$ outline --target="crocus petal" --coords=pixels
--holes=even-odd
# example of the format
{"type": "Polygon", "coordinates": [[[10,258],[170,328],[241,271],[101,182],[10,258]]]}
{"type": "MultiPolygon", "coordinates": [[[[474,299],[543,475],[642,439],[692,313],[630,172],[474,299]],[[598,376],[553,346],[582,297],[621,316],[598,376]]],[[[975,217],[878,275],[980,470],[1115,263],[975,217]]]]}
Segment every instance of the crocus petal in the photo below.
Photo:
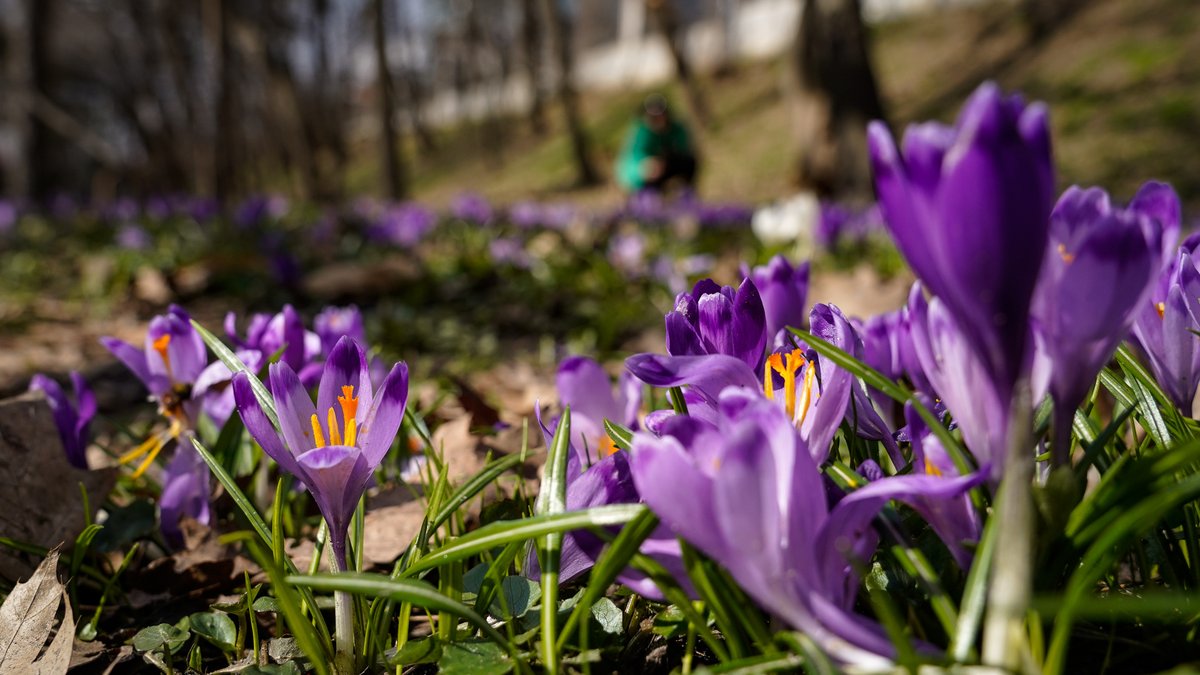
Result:
{"type": "Polygon", "coordinates": [[[280,431],[288,448],[294,453],[299,454],[317,446],[313,432],[312,419],[316,414],[316,409],[309,395],[290,366],[282,362],[276,362],[269,367],[270,388],[275,402],[280,431]]]}
{"type": "Polygon", "coordinates": [[[572,443],[578,448],[588,445],[595,449],[596,443],[606,434],[602,423],[606,419],[622,424],[625,416],[613,396],[611,383],[607,374],[597,362],[586,357],[575,356],[565,359],[559,366],[556,378],[557,387],[562,405],[572,407],[572,443]]]}
{"type": "Polygon", "coordinates": [[[164,534],[171,543],[182,544],[182,535],[179,528],[179,519],[186,515],[206,525],[211,523],[211,507],[209,501],[209,470],[185,436],[178,445],[174,456],[163,470],[163,490],[159,500],[160,524],[164,534]]]}
{"type": "MultiPolygon", "coordinates": [[[[318,420],[326,427],[328,411],[332,409],[339,426],[339,434],[345,427],[346,421],[343,417],[341,407],[338,403],[338,397],[343,396],[343,387],[348,386],[352,387],[352,394],[357,398],[360,409],[369,410],[372,404],[372,392],[367,360],[362,346],[349,337],[343,337],[338,342],[325,363],[318,391],[317,406],[318,420]]],[[[330,438],[330,431],[326,428],[326,439],[330,438]]]]}
{"type": "Polygon", "coordinates": [[[359,425],[360,446],[367,461],[372,468],[379,465],[390,448],[403,420],[409,386],[407,366],[403,361],[395,364],[372,401],[371,407],[359,425]]]}
{"type": "Polygon", "coordinates": [[[106,336],[99,339],[101,344],[120,361],[144,384],[152,395],[160,395],[166,391],[169,386],[169,381],[162,374],[152,374],[147,363],[146,353],[141,349],[118,339],[106,336]]]}
{"type": "Polygon", "coordinates": [[[70,464],[80,469],[87,469],[86,457],[77,432],[77,428],[80,421],[79,415],[58,383],[52,379],[41,374],[36,374],[31,379],[30,390],[42,392],[51,411],[52,417],[66,457],[70,464]]]}
{"type": "Polygon", "coordinates": [[[1169,260],[1174,253],[1180,232],[1182,217],[1182,210],[1179,198],[1171,186],[1161,182],[1149,181],[1140,188],[1129,204],[1129,210],[1146,216],[1158,222],[1162,229],[1162,259],[1169,260]]]}
{"type": "Polygon", "coordinates": [[[330,527],[331,541],[339,536],[344,539],[350,519],[371,477],[373,470],[358,447],[344,446],[328,446],[308,451],[296,457],[296,461],[302,471],[301,476],[330,527]]]}
{"type": "Polygon", "coordinates": [[[743,360],[721,354],[698,356],[665,356],[653,354],[637,354],[626,359],[626,368],[643,382],[658,387],[669,387],[689,385],[704,395],[708,400],[715,401],[720,392],[727,387],[736,386],[758,389],[762,384],[743,360]]]}
{"type": "Polygon", "coordinates": [[[284,445],[274,427],[264,413],[258,400],[254,393],[249,380],[249,376],[244,373],[238,373],[232,378],[232,390],[237,409],[246,428],[252,437],[262,448],[265,453],[279,464],[281,468],[295,476],[300,476],[301,472],[292,453],[284,445]]]}
{"type": "Polygon", "coordinates": [[[695,466],[678,440],[670,437],[656,438],[640,434],[635,438],[631,452],[631,466],[634,483],[643,500],[676,535],[683,537],[709,556],[719,560],[728,558],[729,546],[712,524],[717,522],[713,497],[712,479],[704,474],[695,466]]]}

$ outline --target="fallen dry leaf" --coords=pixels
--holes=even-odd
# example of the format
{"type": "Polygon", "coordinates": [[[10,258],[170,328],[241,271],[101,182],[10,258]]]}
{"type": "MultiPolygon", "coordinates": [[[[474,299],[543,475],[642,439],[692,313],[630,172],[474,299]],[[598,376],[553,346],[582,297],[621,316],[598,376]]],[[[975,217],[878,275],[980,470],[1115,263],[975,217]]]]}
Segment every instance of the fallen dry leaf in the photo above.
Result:
{"type": "Polygon", "coordinates": [[[16,585],[0,607],[0,673],[41,673],[58,675],[66,672],[70,662],[73,645],[75,625],[69,602],[66,598],[63,585],[57,579],[58,550],[54,549],[43,561],[28,581],[16,585]],[[52,631],[60,603],[65,605],[64,616],[57,633],[43,655],[39,657],[52,631]]]}

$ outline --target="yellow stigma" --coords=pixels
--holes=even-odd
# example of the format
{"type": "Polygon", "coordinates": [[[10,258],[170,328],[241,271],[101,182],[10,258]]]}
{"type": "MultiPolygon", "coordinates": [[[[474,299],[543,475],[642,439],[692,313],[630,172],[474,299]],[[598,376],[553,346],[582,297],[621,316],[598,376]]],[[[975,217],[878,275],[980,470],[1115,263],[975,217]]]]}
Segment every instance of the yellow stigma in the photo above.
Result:
{"type": "Polygon", "coordinates": [[[1159,302],[1154,304],[1154,306],[1160,319],[1164,319],[1165,307],[1165,302],[1159,302]]]}
{"type": "MultiPolygon", "coordinates": [[[[335,408],[331,407],[327,410],[326,419],[326,427],[328,431],[328,445],[355,446],[357,438],[357,423],[356,418],[358,402],[358,398],[353,395],[353,386],[342,386],[342,395],[337,399],[341,409],[344,422],[344,434],[339,426],[335,408]]],[[[310,420],[312,427],[314,440],[317,448],[326,447],[326,441],[318,415],[313,413],[310,420]]]]}
{"type": "Polygon", "coordinates": [[[1075,258],[1074,254],[1067,251],[1065,245],[1060,242],[1057,246],[1057,251],[1059,255],[1064,262],[1069,264],[1073,262],[1075,258]]]}
{"type": "Polygon", "coordinates": [[[796,422],[797,425],[802,425],[811,406],[813,393],[813,385],[815,381],[816,370],[813,363],[809,362],[805,371],[802,392],[802,398],[800,402],[800,418],[796,422]]]}
{"type": "Polygon", "coordinates": [[[168,372],[170,372],[170,361],[168,353],[168,348],[171,338],[171,334],[164,334],[158,338],[152,343],[152,347],[161,357],[168,372]]]}

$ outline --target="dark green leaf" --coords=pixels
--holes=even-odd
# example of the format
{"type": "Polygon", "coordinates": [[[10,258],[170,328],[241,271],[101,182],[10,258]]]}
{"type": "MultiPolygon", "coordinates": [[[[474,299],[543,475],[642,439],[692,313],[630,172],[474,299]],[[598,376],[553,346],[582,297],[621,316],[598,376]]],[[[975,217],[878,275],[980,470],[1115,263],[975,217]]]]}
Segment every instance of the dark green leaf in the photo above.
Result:
{"type": "Polygon", "coordinates": [[[484,641],[465,641],[443,645],[442,655],[438,662],[440,675],[504,675],[512,670],[513,663],[496,644],[484,641]]]}
{"type": "Polygon", "coordinates": [[[442,650],[441,643],[434,637],[412,640],[408,640],[395,654],[388,658],[388,664],[392,666],[403,666],[437,662],[442,657],[442,650]]]}
{"type": "Polygon", "coordinates": [[[169,624],[162,623],[142,629],[132,638],[131,642],[135,649],[141,652],[161,651],[165,648],[171,653],[175,653],[186,643],[190,636],[188,632],[177,628],[169,624]]]}
{"type": "Polygon", "coordinates": [[[225,652],[232,652],[235,647],[237,636],[237,629],[234,623],[227,614],[216,612],[194,613],[189,618],[192,632],[204,638],[220,649],[225,652]]]}

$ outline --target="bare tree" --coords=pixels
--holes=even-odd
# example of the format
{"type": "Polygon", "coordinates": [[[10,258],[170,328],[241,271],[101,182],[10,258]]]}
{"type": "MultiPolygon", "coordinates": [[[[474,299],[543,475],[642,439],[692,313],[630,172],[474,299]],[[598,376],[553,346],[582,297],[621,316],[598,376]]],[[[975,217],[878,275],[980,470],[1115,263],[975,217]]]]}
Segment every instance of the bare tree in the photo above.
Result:
{"type": "Polygon", "coordinates": [[[668,45],[679,81],[685,93],[693,118],[703,127],[710,127],[711,118],[705,97],[696,79],[683,42],[685,32],[676,7],[672,0],[646,0],[647,11],[658,30],[668,45]]]}
{"type": "Polygon", "coordinates": [[[523,61],[530,91],[530,105],[528,115],[530,126],[534,134],[540,137],[545,135],[547,128],[542,77],[542,28],[538,14],[536,0],[522,0],[521,40],[523,49],[523,61]]]}
{"type": "Polygon", "coordinates": [[[862,21],[859,0],[799,0],[802,4],[800,21],[793,51],[795,89],[793,114],[798,148],[797,179],[801,186],[812,189],[825,196],[867,196],[871,186],[866,149],[865,128],[868,121],[885,117],[870,61],[867,31],[862,21]]]}
{"type": "Polygon", "coordinates": [[[398,200],[407,196],[407,183],[402,160],[400,156],[399,138],[395,126],[394,86],[388,61],[386,34],[385,0],[373,0],[374,10],[374,46],[376,61],[377,89],[380,107],[379,111],[382,137],[382,148],[384,171],[388,195],[393,199],[398,200]]]}
{"type": "Polygon", "coordinates": [[[581,186],[589,186],[599,183],[601,177],[592,162],[589,152],[589,141],[583,124],[578,102],[578,96],[573,83],[573,56],[569,38],[570,32],[570,23],[562,11],[557,0],[542,0],[544,14],[548,20],[546,21],[548,41],[556,58],[559,69],[556,90],[566,123],[576,166],[576,183],[581,186]]]}

